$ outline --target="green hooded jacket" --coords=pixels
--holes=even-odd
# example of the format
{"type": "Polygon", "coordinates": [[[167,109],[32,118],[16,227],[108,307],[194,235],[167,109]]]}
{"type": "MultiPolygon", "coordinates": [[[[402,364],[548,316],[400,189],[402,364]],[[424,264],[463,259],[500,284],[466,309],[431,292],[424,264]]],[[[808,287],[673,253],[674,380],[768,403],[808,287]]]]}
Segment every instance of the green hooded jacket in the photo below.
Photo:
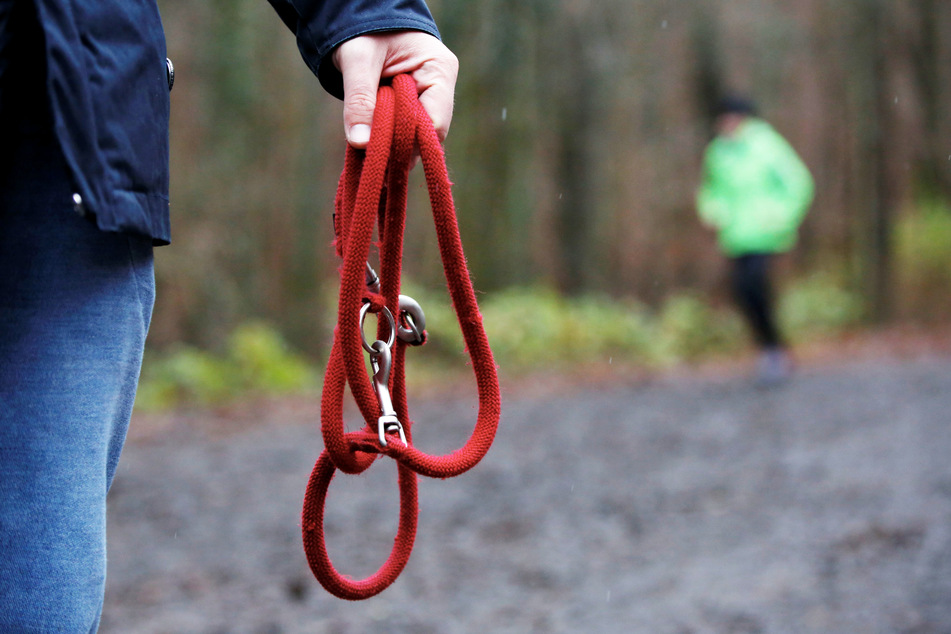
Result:
{"type": "Polygon", "coordinates": [[[705,153],[702,181],[697,197],[697,207],[701,220],[718,231],[718,243],[725,254],[732,257],[753,253],[775,253],[788,251],[796,242],[798,228],[813,198],[814,186],[810,173],[791,146],[764,120],[749,117],[731,136],[719,136],[710,143],[705,153]]]}

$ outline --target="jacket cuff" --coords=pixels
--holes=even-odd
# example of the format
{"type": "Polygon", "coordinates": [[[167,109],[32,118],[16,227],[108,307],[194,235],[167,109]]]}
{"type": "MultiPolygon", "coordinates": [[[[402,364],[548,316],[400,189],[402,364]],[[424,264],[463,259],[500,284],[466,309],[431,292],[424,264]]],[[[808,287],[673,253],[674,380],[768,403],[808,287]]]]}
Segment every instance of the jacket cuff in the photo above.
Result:
{"type": "Polygon", "coordinates": [[[344,42],[355,37],[371,33],[402,30],[412,30],[426,32],[439,39],[439,32],[424,0],[269,0],[285,23],[296,35],[298,46],[304,60],[326,90],[337,98],[343,98],[343,85],[342,76],[333,63],[332,53],[335,48],[344,42]]]}
{"type": "Polygon", "coordinates": [[[342,75],[333,62],[332,55],[336,47],[350,39],[363,35],[390,31],[413,30],[428,33],[439,39],[440,35],[434,23],[427,23],[421,20],[405,19],[381,21],[381,24],[367,23],[358,25],[339,34],[332,41],[323,53],[318,55],[316,75],[323,88],[332,95],[343,100],[344,93],[342,75]]]}

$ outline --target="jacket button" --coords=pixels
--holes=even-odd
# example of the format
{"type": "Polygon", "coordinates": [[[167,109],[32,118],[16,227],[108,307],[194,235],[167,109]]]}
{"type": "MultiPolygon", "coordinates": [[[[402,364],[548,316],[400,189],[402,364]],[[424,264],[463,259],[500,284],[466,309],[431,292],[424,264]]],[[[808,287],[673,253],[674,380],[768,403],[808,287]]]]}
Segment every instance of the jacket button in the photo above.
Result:
{"type": "Polygon", "coordinates": [[[174,83],[175,76],[175,72],[173,64],[169,57],[166,60],[167,79],[168,87],[169,91],[171,91],[174,83]]]}
{"type": "Polygon", "coordinates": [[[76,213],[81,217],[85,217],[87,212],[81,196],[79,193],[74,193],[72,198],[73,200],[73,208],[76,213]]]}

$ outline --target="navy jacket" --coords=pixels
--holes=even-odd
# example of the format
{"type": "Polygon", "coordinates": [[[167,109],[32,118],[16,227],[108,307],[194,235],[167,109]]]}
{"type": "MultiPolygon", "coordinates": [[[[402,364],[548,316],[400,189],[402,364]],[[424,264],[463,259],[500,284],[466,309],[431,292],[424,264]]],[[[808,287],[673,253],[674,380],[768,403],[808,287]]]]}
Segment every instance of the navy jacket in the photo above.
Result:
{"type": "MultiPolygon", "coordinates": [[[[100,229],[151,236],[156,245],[170,242],[168,187],[168,159],[169,87],[164,33],[155,0],[34,0],[46,39],[47,83],[55,133],[74,179],[74,201],[80,213],[93,214],[100,229]]],[[[269,0],[283,21],[295,34],[304,59],[330,93],[342,97],[342,79],[327,56],[335,46],[357,35],[384,30],[419,30],[440,36],[423,0],[269,0]]],[[[0,17],[7,12],[13,0],[0,0],[0,17]]],[[[0,18],[0,51],[6,35],[0,18]]]]}

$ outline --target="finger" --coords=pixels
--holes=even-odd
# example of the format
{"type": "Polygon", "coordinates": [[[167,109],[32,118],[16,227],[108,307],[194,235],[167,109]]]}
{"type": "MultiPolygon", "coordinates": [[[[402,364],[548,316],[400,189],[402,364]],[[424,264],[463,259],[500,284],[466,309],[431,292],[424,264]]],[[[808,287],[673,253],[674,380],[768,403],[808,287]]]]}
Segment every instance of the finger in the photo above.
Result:
{"type": "Polygon", "coordinates": [[[430,45],[435,42],[436,52],[428,60],[412,73],[417,89],[419,100],[432,120],[440,141],[445,141],[452,120],[454,92],[458,73],[458,60],[452,52],[437,40],[430,40],[430,45]]]}
{"type": "Polygon", "coordinates": [[[441,142],[446,139],[452,118],[453,110],[453,89],[443,84],[437,84],[424,90],[419,96],[419,101],[431,118],[438,137],[441,142]]]}
{"type": "Polygon", "coordinates": [[[384,55],[366,38],[357,38],[344,43],[335,51],[334,60],[343,77],[344,91],[344,102],[343,113],[345,134],[349,144],[358,149],[365,149],[369,141],[374,109],[384,62],[384,55]]]}

